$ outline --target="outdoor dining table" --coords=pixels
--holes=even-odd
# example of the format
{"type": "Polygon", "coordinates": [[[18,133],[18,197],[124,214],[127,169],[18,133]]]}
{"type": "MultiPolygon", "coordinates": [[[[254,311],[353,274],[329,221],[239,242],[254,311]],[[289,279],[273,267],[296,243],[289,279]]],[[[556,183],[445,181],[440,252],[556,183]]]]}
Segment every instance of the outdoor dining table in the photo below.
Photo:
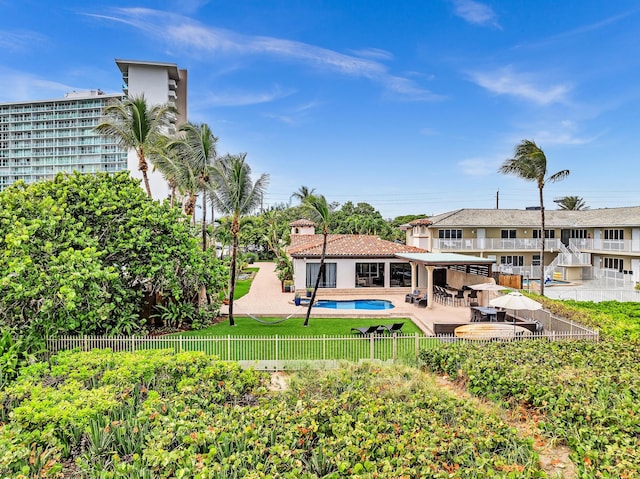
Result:
{"type": "Polygon", "coordinates": [[[495,322],[496,320],[498,309],[491,307],[474,306],[470,308],[471,310],[471,316],[472,322],[476,316],[476,312],[482,316],[482,321],[488,321],[495,322]]]}

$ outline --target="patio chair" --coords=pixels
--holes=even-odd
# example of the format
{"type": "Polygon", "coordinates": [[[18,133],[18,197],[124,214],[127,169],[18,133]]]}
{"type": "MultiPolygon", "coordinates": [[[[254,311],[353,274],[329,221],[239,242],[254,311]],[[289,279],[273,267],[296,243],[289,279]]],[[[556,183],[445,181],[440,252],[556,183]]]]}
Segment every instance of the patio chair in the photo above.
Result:
{"type": "Polygon", "coordinates": [[[418,299],[414,304],[418,306],[419,307],[426,307],[427,305],[428,300],[428,296],[426,292],[425,295],[423,297],[418,299]]]}
{"type": "Polygon", "coordinates": [[[496,322],[505,322],[507,312],[505,311],[498,311],[496,314],[496,322]]]}
{"type": "Polygon", "coordinates": [[[393,334],[400,333],[402,332],[402,328],[404,324],[405,323],[394,323],[391,325],[384,325],[384,327],[389,334],[393,334]]]}
{"type": "Polygon", "coordinates": [[[374,326],[354,328],[351,328],[351,332],[362,336],[368,336],[371,334],[381,334],[384,330],[382,326],[376,325],[374,326]]]}
{"type": "Polygon", "coordinates": [[[412,292],[414,293],[407,294],[405,297],[405,302],[412,303],[414,302],[416,298],[420,297],[420,291],[421,290],[417,289],[412,292]]]}
{"type": "Polygon", "coordinates": [[[453,298],[453,304],[456,306],[463,306],[465,305],[465,301],[464,292],[463,290],[458,290],[453,298]]]}

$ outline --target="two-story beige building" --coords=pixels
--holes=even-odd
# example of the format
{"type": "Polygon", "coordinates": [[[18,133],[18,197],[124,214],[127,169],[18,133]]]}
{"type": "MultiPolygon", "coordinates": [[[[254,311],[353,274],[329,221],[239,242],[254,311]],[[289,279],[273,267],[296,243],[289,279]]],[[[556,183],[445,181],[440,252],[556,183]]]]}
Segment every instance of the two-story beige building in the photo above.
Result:
{"type": "Polygon", "coordinates": [[[414,221],[404,226],[406,233],[406,244],[424,249],[431,252],[445,252],[458,253],[495,259],[495,271],[522,275],[526,278],[547,278],[569,281],[588,279],[610,278],[633,284],[640,281],[640,207],[625,207],[576,211],[560,210],[545,210],[545,265],[541,269],[540,256],[542,236],[540,229],[540,210],[478,209],[461,209],[414,221]]]}

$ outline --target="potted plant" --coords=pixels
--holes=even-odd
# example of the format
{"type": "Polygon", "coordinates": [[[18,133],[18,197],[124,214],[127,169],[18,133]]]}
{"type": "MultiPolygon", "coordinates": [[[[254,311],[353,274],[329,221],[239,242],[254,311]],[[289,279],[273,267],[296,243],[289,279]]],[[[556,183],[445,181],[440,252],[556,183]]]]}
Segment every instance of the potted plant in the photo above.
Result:
{"type": "Polygon", "coordinates": [[[312,296],[313,288],[306,288],[306,295],[307,297],[311,297],[312,296]]]}
{"type": "Polygon", "coordinates": [[[299,293],[295,293],[294,298],[294,303],[296,306],[300,306],[301,302],[301,299],[299,293]]]}

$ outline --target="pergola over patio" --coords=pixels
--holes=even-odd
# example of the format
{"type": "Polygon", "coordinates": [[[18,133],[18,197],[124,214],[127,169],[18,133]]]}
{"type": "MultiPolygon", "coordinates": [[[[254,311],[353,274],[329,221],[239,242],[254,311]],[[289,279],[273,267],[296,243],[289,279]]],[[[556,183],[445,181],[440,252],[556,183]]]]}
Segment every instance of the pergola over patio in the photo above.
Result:
{"type": "Polygon", "coordinates": [[[426,252],[424,253],[396,253],[396,257],[404,259],[409,261],[412,269],[412,290],[417,289],[417,273],[419,264],[424,266],[427,272],[427,308],[432,308],[433,302],[433,271],[437,268],[459,268],[463,267],[469,272],[475,266],[476,271],[472,273],[479,276],[492,277],[492,265],[495,264],[495,259],[486,258],[453,253],[436,253],[426,252]]]}

